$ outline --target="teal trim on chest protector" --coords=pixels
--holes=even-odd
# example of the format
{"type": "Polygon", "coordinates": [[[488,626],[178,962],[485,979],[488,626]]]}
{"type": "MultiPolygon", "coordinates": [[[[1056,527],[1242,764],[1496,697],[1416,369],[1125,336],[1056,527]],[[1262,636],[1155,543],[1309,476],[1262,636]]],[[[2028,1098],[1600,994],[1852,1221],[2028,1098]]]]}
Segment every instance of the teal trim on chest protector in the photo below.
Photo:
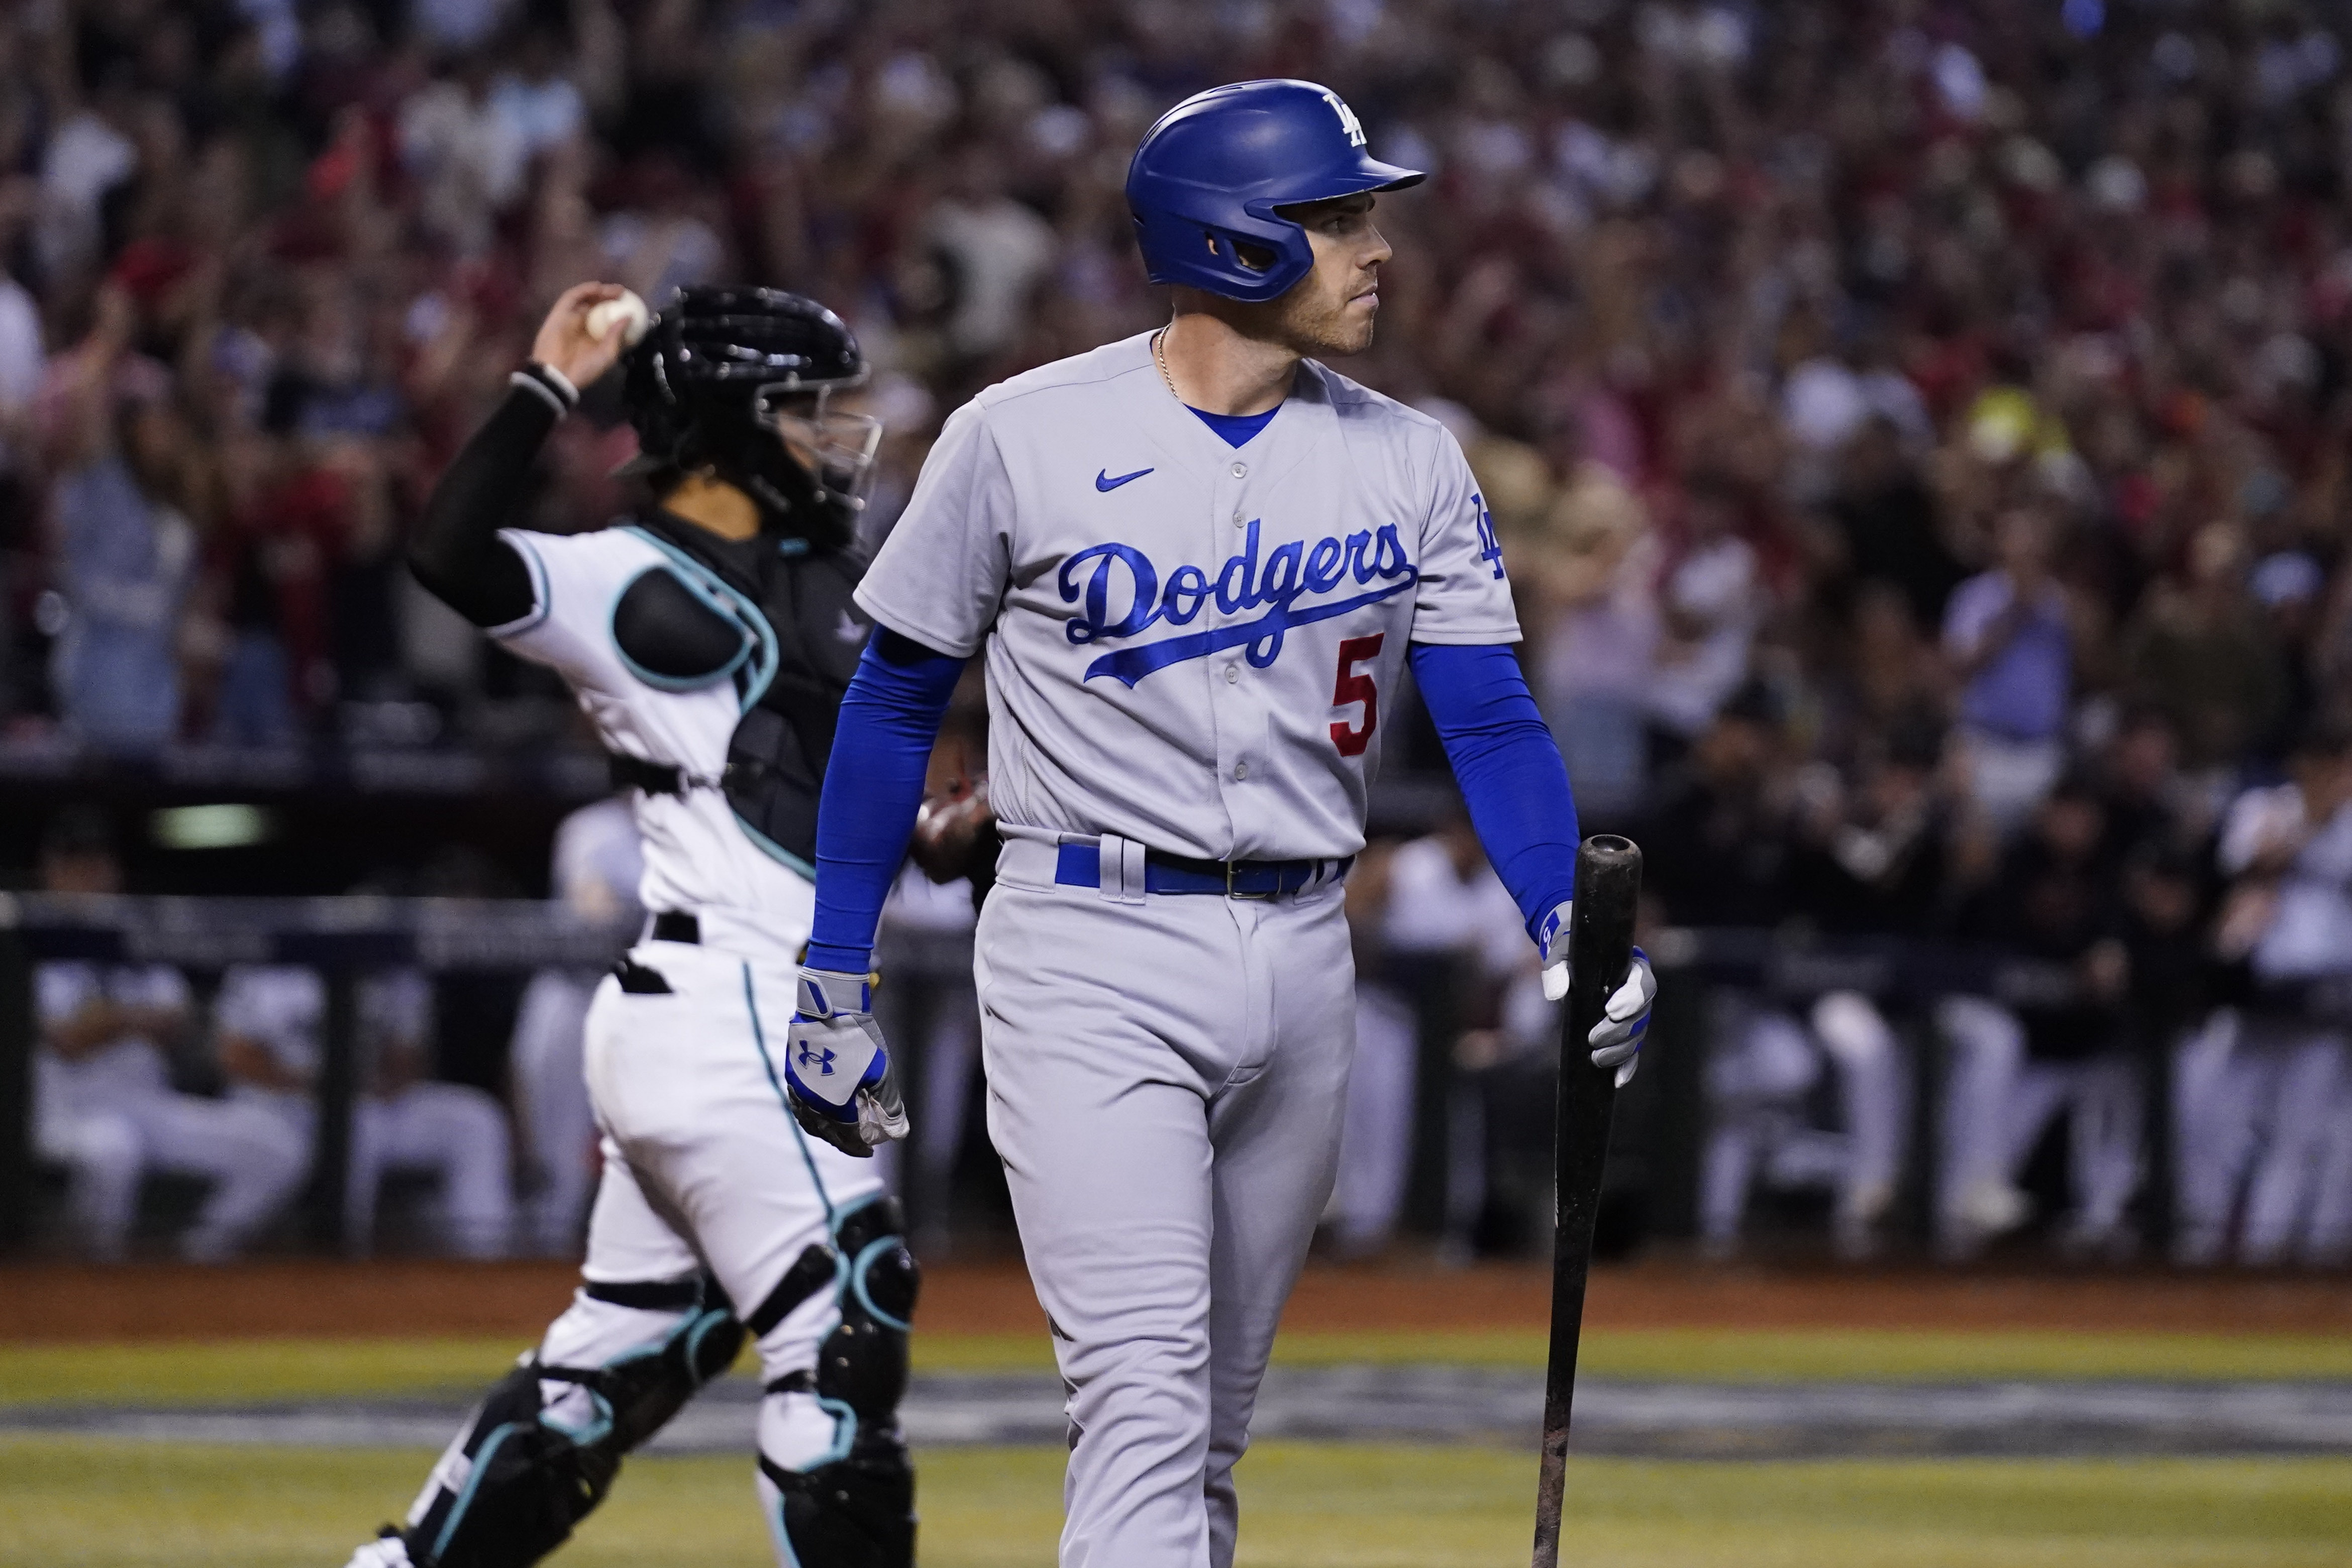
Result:
{"type": "MultiPolygon", "coordinates": [[[[634,523],[622,529],[655,548],[667,558],[683,582],[713,608],[733,618],[756,638],[758,653],[751,657],[751,669],[740,696],[738,712],[746,712],[758,702],[774,678],[781,658],[776,636],[761,608],[690,555],[634,523]]],[[[667,677],[647,678],[622,651],[620,657],[632,674],[660,690],[698,689],[707,682],[698,680],[692,687],[666,685],[667,677]]],[[[742,666],[739,659],[723,673],[731,674],[742,666]]],[[[608,609],[606,623],[610,635],[611,613],[608,609]]]]}
{"type": "Polygon", "coordinates": [[[815,869],[811,863],[783,848],[744,819],[740,813],[730,811],[739,828],[764,853],[814,883],[816,876],[815,869]]]}

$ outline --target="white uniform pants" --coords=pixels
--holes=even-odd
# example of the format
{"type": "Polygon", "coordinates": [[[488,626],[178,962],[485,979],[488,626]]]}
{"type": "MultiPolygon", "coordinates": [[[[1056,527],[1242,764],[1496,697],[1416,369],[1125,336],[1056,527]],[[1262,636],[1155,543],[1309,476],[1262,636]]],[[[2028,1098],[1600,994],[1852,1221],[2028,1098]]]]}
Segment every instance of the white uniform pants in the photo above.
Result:
{"type": "Polygon", "coordinates": [[[524,1218],[530,1249],[544,1256],[566,1256],[576,1250],[593,1180],[596,1136],[583,1062],[585,1019],[599,977],[591,972],[550,968],[534,974],[518,1009],[511,1055],[518,1113],[534,1182],[524,1218]]]}
{"type": "Polygon", "coordinates": [[[1784,1011],[1750,1011],[1733,1001],[1722,1047],[1710,1056],[1708,1074],[1710,1128],[1702,1166],[1701,1237],[1715,1249],[1727,1248],[1737,1239],[1754,1180],[1786,1187],[1829,1186],[1837,1193],[1836,1240],[1848,1252],[1865,1251],[1894,1196],[1906,1143],[1909,1082],[1898,1040],[1874,1003],[1856,991],[1838,991],[1818,998],[1809,1012],[1810,1030],[1784,1011]],[[1843,1131],[1832,1134],[1807,1124],[1801,1104],[1816,1082],[1825,1060],[1836,1071],[1843,1131]]]}
{"type": "Polygon", "coordinates": [[[194,1261],[217,1261],[236,1252],[291,1199],[308,1167],[306,1140],[259,1104],[163,1092],[71,1111],[58,1103],[36,1128],[41,1153],[68,1166],[71,1209],[81,1241],[92,1256],[110,1261],[123,1256],[134,1219],[141,1180],[149,1170],[201,1176],[212,1183],[195,1221],[178,1242],[182,1256],[194,1261]]]}
{"type": "Polygon", "coordinates": [[[1966,1252],[1981,1239],[1992,1207],[1986,1196],[2013,1194],[2015,1181],[2053,1116],[2069,1111],[2074,1236],[2088,1245],[2107,1244],[2121,1239],[2126,1210],[2141,1177],[2143,1103],[2137,1075],[2127,1060],[2113,1055],[2060,1062],[2030,1061],[2023,1026],[2010,1009],[1983,998],[1955,996],[1938,1004],[1937,1021],[1952,1049],[1938,1186],[1938,1239],[1948,1251],[1966,1252]]]}
{"type": "Polygon", "coordinates": [[[343,1233],[352,1249],[364,1251],[372,1246],[378,1199],[384,1177],[394,1172],[421,1173],[434,1177],[438,1188],[433,1222],[436,1240],[443,1249],[463,1257],[503,1257],[512,1244],[513,1211],[509,1134],[506,1113],[497,1099],[477,1087],[444,1082],[419,1082],[386,1097],[362,1096],[353,1105],[343,1233]]]}
{"type": "MultiPolygon", "coordinates": [[[[614,977],[601,983],[586,1020],[586,1079],[604,1138],[605,1160],[590,1220],[584,1278],[614,1284],[677,1280],[708,1269],[742,1315],[757,1310],[807,1246],[829,1241],[833,1218],[881,1192],[875,1162],[857,1160],[803,1134],[784,1100],[782,1072],[787,1028],[794,1011],[795,972],[755,967],[721,950],[656,941],[634,948],[631,958],[660,974],[673,989],[668,995],[625,993],[614,977]]],[[[771,1395],[761,1406],[760,1450],[785,1469],[807,1469],[831,1454],[835,1422],[809,1394],[771,1395]]],[[[814,1367],[817,1346],[839,1319],[833,1292],[820,1290],[757,1341],[765,1380],[814,1367]]],[[[612,1307],[582,1298],[549,1331],[543,1357],[558,1362],[611,1336],[612,1307]]],[[[763,1475],[757,1483],[772,1529],[778,1521],[778,1497],[763,1475]]],[[[780,1560],[793,1557],[779,1539],[780,1560]]]]}
{"type": "Polygon", "coordinates": [[[1402,1208],[1412,1155],[1418,1053],[1418,1023],[1411,1000],[1391,987],[1367,982],[1357,986],[1355,1062],[1349,1081],[1335,1186],[1328,1214],[1341,1252],[1353,1256],[1377,1251],[1391,1236],[1402,1208]]]}
{"type": "Polygon", "coordinates": [[[976,957],[992,1140],[1003,1161],[1032,1280],[1052,1322],[1071,1429],[1061,1568],[1224,1568],[1233,1561],[1237,1508],[1232,1469],[1245,1447],[1249,1419],[1280,1316],[1331,1186],[1355,1030],[1351,950],[1338,886],[1271,901],[1162,894],[1121,904],[1089,887],[1033,888],[1001,879],[980,916],[976,957]]]}
{"type": "Polygon", "coordinates": [[[2243,1261],[2265,1266],[2293,1260],[2322,1264],[2339,1263],[2352,1254],[2352,1069],[2344,1038],[2336,1031],[2242,1017],[2224,1009],[2184,1040],[2175,1058],[2174,1106],[2179,1154],[2177,1253],[2184,1262],[2218,1262],[2227,1248],[2233,1218],[2242,1216],[2238,1246],[2243,1261]]]}

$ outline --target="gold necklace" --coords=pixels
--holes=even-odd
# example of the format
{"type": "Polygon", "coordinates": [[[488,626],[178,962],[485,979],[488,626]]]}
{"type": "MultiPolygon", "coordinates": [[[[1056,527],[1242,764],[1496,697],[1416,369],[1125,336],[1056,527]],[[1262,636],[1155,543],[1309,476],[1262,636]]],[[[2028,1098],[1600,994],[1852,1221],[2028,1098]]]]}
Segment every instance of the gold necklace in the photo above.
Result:
{"type": "Polygon", "coordinates": [[[1181,403],[1182,400],[1173,383],[1164,355],[1162,341],[1168,328],[1164,326],[1153,334],[1151,345],[1155,363],[1171,395],[1181,403]]]}

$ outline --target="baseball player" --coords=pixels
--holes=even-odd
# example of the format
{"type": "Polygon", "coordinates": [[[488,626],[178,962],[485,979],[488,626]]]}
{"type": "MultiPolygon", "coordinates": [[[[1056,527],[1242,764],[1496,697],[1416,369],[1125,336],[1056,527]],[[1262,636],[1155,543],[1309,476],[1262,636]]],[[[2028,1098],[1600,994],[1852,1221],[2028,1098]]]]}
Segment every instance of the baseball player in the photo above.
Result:
{"type": "MultiPolygon", "coordinates": [[[[602,974],[593,967],[563,966],[545,967],[532,975],[519,1005],[509,1051],[517,1110],[536,1185],[529,1205],[527,1228],[532,1249],[548,1256],[570,1255],[578,1246],[593,1173],[593,1117],[586,1089],[583,1061],[585,1019],[602,974]]],[[[616,922],[643,915],[635,904],[644,862],[631,803],[617,794],[583,806],[565,818],[555,832],[551,877],[555,896],[584,921],[616,922]]]]}
{"type": "Polygon", "coordinates": [[[781,1563],[799,1568],[907,1568],[913,1551],[912,1476],[897,1421],[917,1275],[873,1166],[800,1133],[781,1082],[793,973],[811,923],[816,805],[837,706],[869,630],[849,598],[862,563],[848,543],[879,426],[831,402],[866,373],[856,341],[830,310],[787,292],[698,287],[674,297],[625,357],[625,399],[656,504],[606,529],[563,537],[513,528],[540,446],[579,394],[622,358],[634,298],[614,285],[583,284],[559,298],[505,401],[452,464],[421,521],[409,555],[421,583],[517,653],[553,667],[571,684],[631,791],[643,852],[647,936],[597,988],[586,1019],[585,1072],[604,1155],[579,1291],[540,1345],[496,1386],[437,1464],[403,1524],[359,1551],[353,1568],[522,1568],[553,1549],[607,1491],[618,1464],[752,1340],[766,1384],[758,1427],[758,1493],[781,1563]]]}
{"type": "MultiPolygon", "coordinates": [[[[805,1122],[852,1152],[896,1134],[895,1095],[866,979],[876,922],[916,818],[931,738],[964,659],[984,650],[991,713],[990,793],[1006,844],[975,935],[990,1126],[1069,1395],[1065,1568],[1223,1568],[1234,1552],[1236,1462],[1280,1313],[1330,1187],[1353,1040],[1353,979],[1340,886],[1358,851],[1385,715],[1408,661],[1446,745],[1484,844],[1562,991],[1576,828],[1565,770],[1511,652],[1518,632],[1493,526],[1459,448],[1437,422],[1355,384],[1318,362],[1369,345],[1388,247],[1372,223],[1373,197],[1423,177],[1373,160],[1349,108],[1316,84],[1277,79],[1218,88],[1182,102],[1150,129],[1126,185],[1149,275],[1174,288],[1170,325],[991,386],[948,419],[900,520],[856,594],[877,627],[844,704],[819,823],[816,915],[786,1067],[805,1122]]],[[[1597,1063],[1630,1069],[1654,984],[1643,961],[1633,965],[1591,1039],[1597,1063]]]]}
{"type": "Polygon", "coordinates": [[[2233,880],[2217,924],[2222,956],[2245,967],[2242,1005],[2222,1009],[2179,1049],[2173,1087],[2180,1158],[2179,1259],[2203,1265],[2219,1260],[2236,1218],[2241,1260],[2263,1267],[2295,1260],[2320,1266],[2340,1265],[2352,1256],[2352,1043],[2345,997],[2352,988],[2352,727],[2326,716],[2314,722],[2293,747],[2289,781],[2243,791],[2224,818],[2217,850],[2221,871],[2233,880]]]}
{"type": "MultiPolygon", "coordinates": [[[[192,1261],[220,1261],[240,1251],[292,1198],[307,1168],[306,1139],[260,1106],[174,1092],[164,1055],[170,1042],[189,1030],[192,996],[184,977],[172,966],[51,959],[36,966],[33,981],[40,1041],[34,1059],[37,1146],[68,1167],[73,1212],[84,1244],[97,1260],[118,1260],[125,1254],[136,1214],[142,1179],[150,1169],[199,1176],[211,1185],[194,1223],[179,1239],[179,1254],[192,1261]]],[[[52,893],[102,896],[120,891],[121,869],[104,817],[89,809],[68,809],[49,826],[41,847],[42,883],[52,893]]]]}
{"type": "MultiPolygon", "coordinates": [[[[421,972],[409,968],[370,975],[359,981],[356,997],[360,1094],[353,1103],[342,1213],[345,1242],[357,1254],[372,1248],[379,1195],[385,1174],[399,1169],[432,1175],[439,1186],[433,1225],[441,1244],[457,1254],[479,1258],[504,1256],[512,1239],[513,1207],[507,1117],[497,1098],[474,1086],[424,1080],[432,1020],[432,985],[421,972]]],[[[317,1083],[322,1058],[327,995],[324,978],[315,968],[288,965],[239,965],[226,971],[215,1007],[216,1047],[233,1103],[265,1110],[309,1152],[317,1136],[317,1083]]]]}

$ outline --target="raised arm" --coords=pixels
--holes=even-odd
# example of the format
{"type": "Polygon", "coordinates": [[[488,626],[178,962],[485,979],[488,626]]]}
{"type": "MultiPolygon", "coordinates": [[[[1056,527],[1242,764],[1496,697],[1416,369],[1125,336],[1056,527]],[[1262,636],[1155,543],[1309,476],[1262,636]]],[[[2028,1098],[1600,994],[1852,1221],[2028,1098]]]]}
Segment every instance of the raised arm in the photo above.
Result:
{"type": "Polygon", "coordinates": [[[585,320],[590,308],[624,292],[618,285],[591,283],[575,286],[560,297],[538,332],[530,362],[513,374],[508,396],[462,448],[436,487],[408,541],[408,561],[421,585],[478,626],[497,627],[520,620],[532,611],[535,593],[527,566],[498,531],[515,523],[528,492],[531,465],[551,430],[579,400],[579,390],[609,371],[623,346],[623,331],[614,322],[602,340],[590,336],[585,320]]]}

